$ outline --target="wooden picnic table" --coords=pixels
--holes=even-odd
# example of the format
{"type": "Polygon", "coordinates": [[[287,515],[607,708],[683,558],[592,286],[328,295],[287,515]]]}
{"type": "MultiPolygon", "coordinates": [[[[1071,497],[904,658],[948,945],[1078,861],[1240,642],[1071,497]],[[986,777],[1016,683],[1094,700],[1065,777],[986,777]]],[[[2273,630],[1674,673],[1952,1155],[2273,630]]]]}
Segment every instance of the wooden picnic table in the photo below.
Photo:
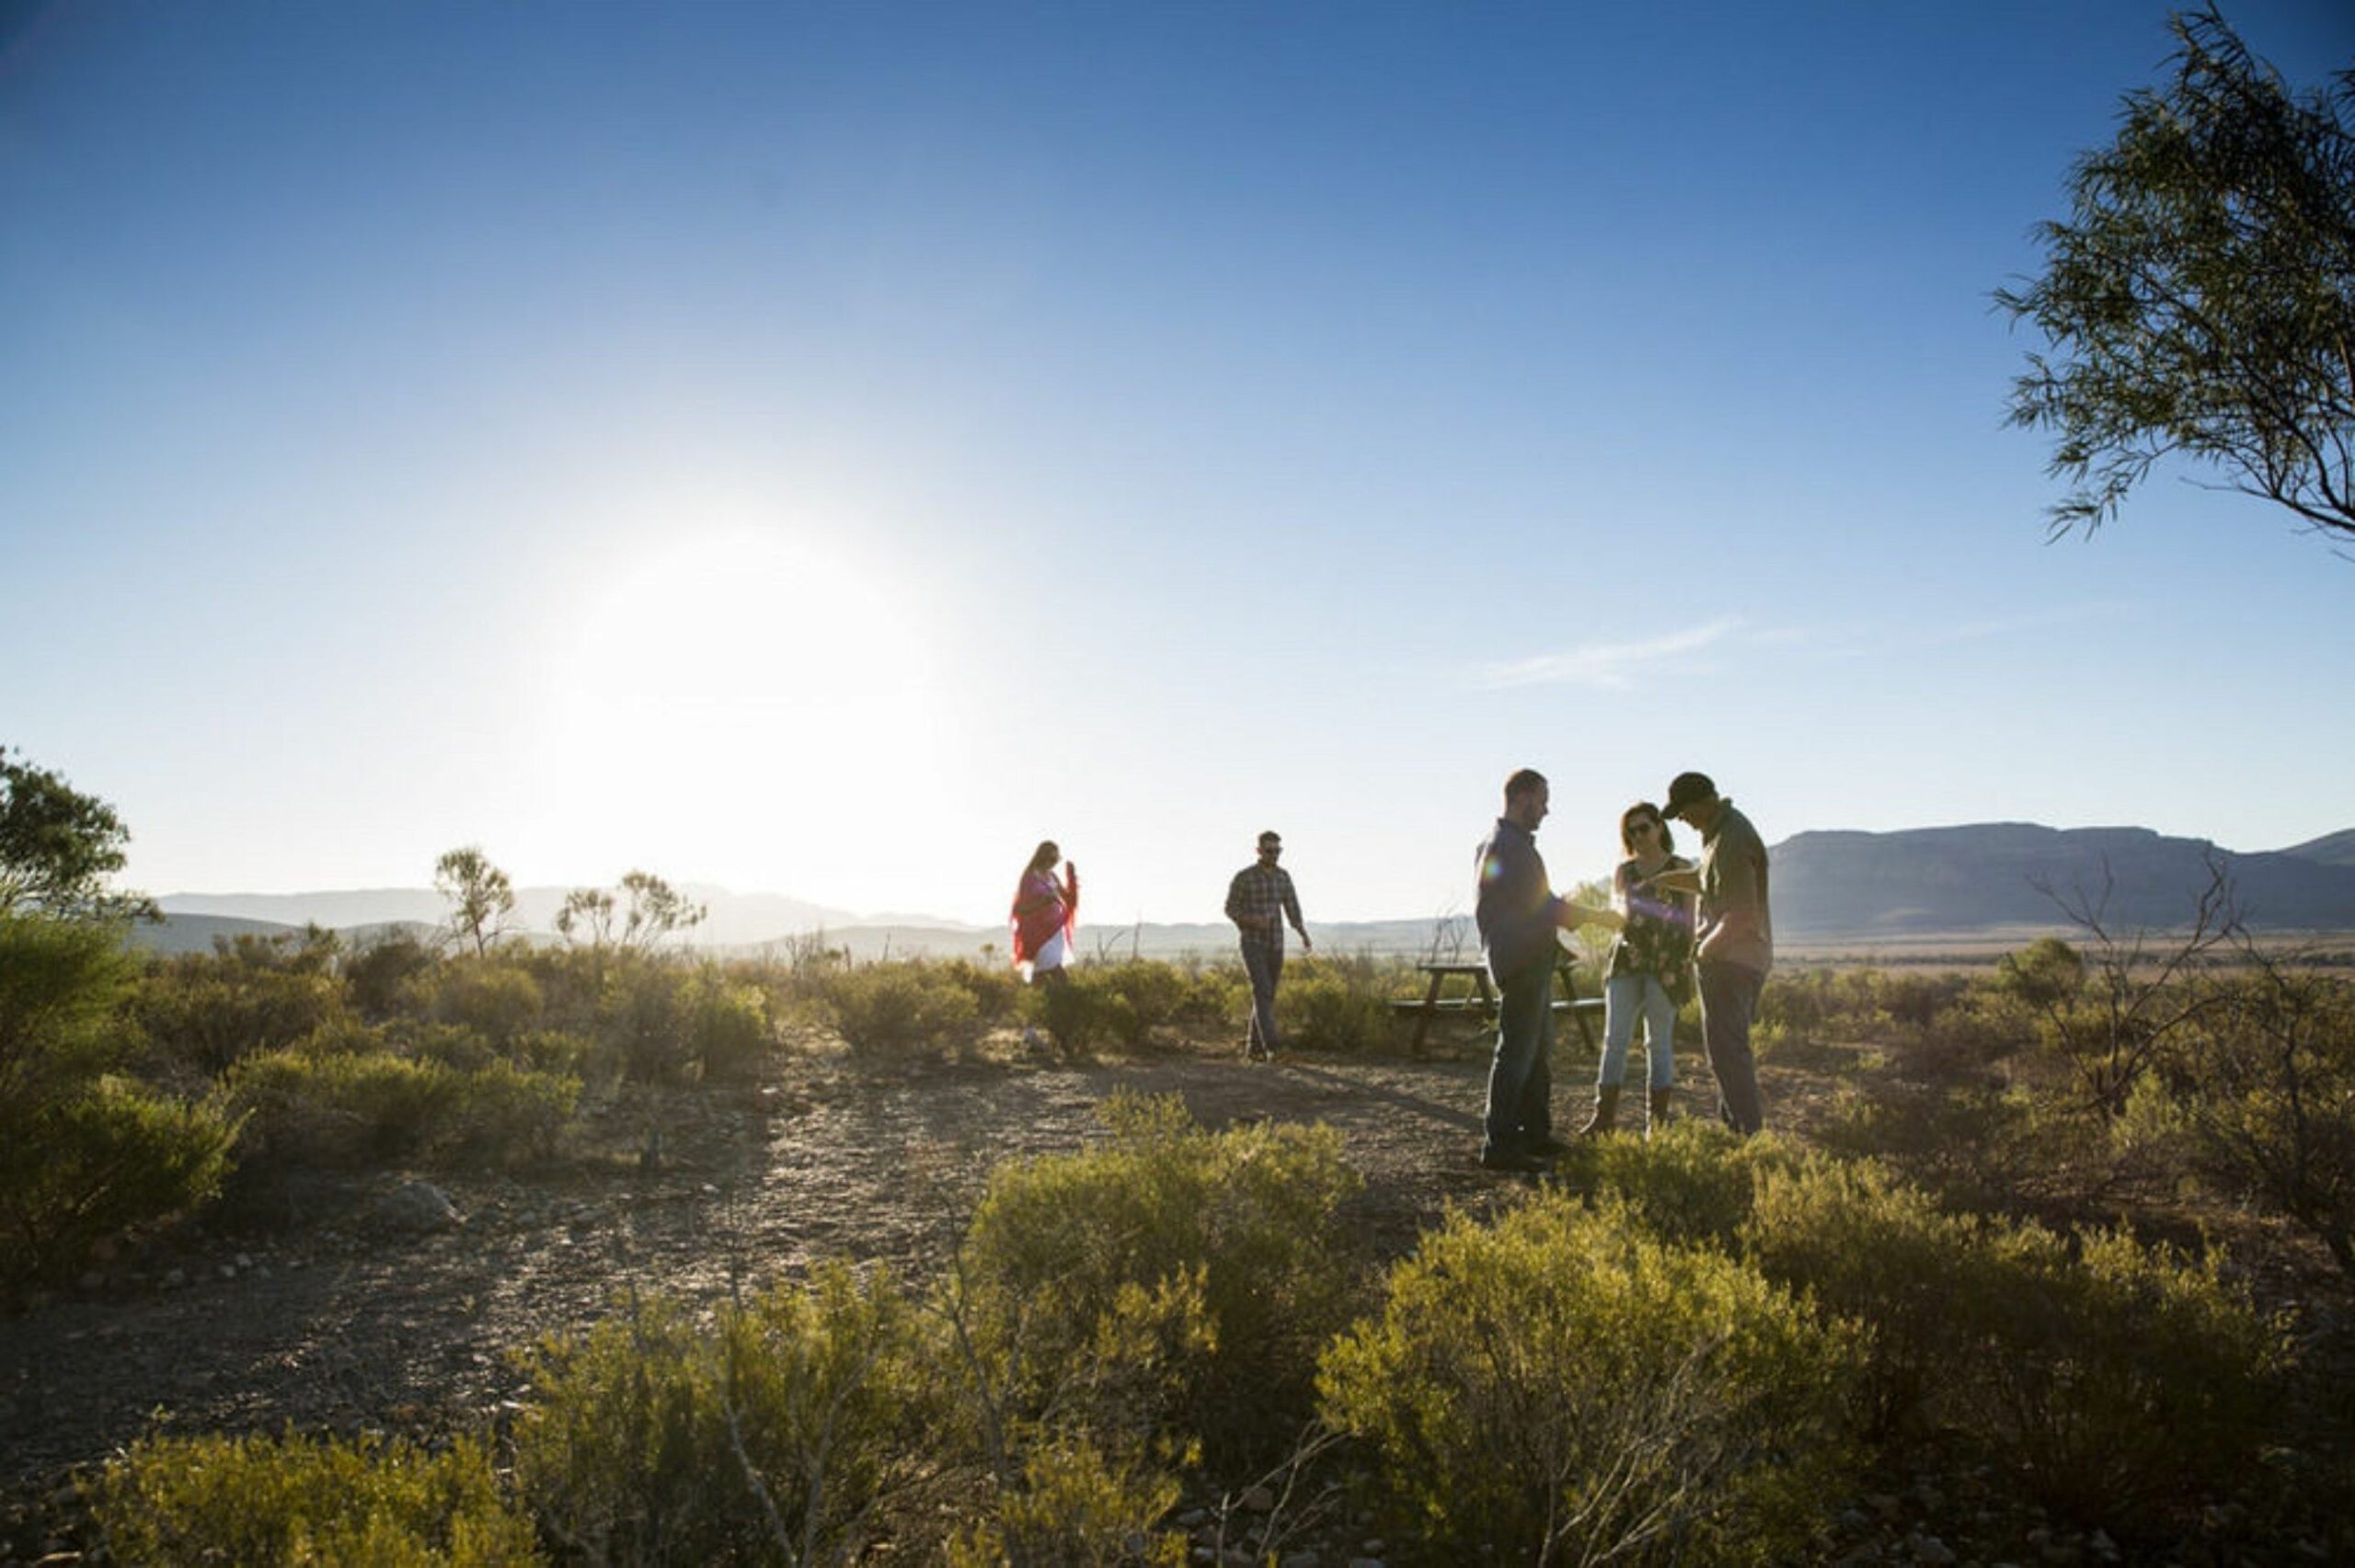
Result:
{"type": "MultiPolygon", "coordinates": [[[[1417,966],[1430,977],[1423,997],[1396,999],[1391,1004],[1395,1012],[1414,1014],[1417,1020],[1412,1049],[1419,1058],[1423,1053],[1428,1031],[1433,1020],[1442,1015],[1465,1015],[1494,1018],[1499,1000],[1483,961],[1428,960],[1417,966]],[[1469,995],[1443,996],[1449,979],[1467,976],[1472,983],[1469,995]]],[[[1597,1049],[1591,1020],[1605,1008],[1603,1000],[1579,997],[1575,981],[1572,955],[1566,950],[1559,951],[1553,975],[1562,994],[1551,1002],[1552,1010],[1557,1013],[1568,1013],[1577,1024],[1589,1053],[1597,1049]]]]}

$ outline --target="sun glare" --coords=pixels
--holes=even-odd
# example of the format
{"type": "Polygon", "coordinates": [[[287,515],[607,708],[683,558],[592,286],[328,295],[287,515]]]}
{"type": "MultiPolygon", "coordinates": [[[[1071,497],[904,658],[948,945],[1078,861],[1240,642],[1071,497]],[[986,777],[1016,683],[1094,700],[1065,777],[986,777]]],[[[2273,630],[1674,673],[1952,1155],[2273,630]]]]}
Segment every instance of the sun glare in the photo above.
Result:
{"type": "Polygon", "coordinates": [[[538,825],[542,853],[569,864],[643,864],[661,873],[787,891],[837,886],[877,816],[904,810],[936,766],[938,716],[920,616],[885,574],[809,535],[744,529],[688,535],[622,561],[582,596],[573,618],[556,633],[547,735],[574,785],[538,825]]]}

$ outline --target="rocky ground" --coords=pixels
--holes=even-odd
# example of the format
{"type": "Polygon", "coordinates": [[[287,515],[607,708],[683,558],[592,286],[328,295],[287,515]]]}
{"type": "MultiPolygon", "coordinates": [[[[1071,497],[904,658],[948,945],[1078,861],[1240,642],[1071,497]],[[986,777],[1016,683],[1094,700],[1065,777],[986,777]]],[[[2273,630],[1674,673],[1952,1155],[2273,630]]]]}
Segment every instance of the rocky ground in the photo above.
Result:
{"type": "MultiPolygon", "coordinates": [[[[827,1059],[796,1059],[770,1085],[626,1099],[591,1127],[591,1154],[538,1175],[434,1176],[454,1214],[400,1217],[385,1204],[405,1175],[318,1184],[273,1199],[280,1211],[177,1238],[172,1247],[109,1260],[68,1289],[0,1321],[0,1481],[15,1489],[0,1525],[0,1562],[31,1561],[76,1545],[70,1476],[147,1431],[440,1430],[490,1419],[524,1391],[509,1353],[541,1335],[591,1324],[627,1291],[661,1291],[705,1301],[833,1255],[889,1262],[919,1279],[940,1265],[997,1162],[1076,1149],[1102,1133],[1095,1107],[1116,1090],[1178,1094],[1208,1127],[1259,1118],[1325,1121],[1339,1128],[1366,1186],[1347,1217],[1384,1256],[1402,1254],[1451,1202],[1477,1209],[1513,1199],[1519,1183],[1483,1173],[1475,1161],[1486,1063],[1472,1050],[1435,1060],[1292,1059],[1268,1067],[1198,1053],[1076,1067],[970,1062],[875,1072],[827,1059]]],[[[1969,1472],[1890,1482],[1844,1509],[1841,1553],[1854,1562],[2094,1562],[2120,1556],[2107,1535],[2047,1528],[1969,1472]]],[[[1277,1478],[1187,1500],[1198,1562],[1281,1560],[1296,1568],[1380,1559],[1385,1545],[1344,1513],[1277,1478]]],[[[1809,1075],[1770,1065],[1763,1077],[1779,1125],[1803,1127],[1827,1089],[1809,1075]]],[[[1575,1059],[1557,1069],[1558,1116],[1582,1107],[1575,1059]]]]}

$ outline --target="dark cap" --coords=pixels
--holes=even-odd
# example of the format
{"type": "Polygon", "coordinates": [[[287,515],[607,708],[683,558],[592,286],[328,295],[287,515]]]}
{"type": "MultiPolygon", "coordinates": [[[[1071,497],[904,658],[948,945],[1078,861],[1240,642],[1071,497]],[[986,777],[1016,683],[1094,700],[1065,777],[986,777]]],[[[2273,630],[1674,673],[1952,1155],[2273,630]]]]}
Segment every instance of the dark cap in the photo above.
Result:
{"type": "Polygon", "coordinates": [[[1678,774],[1671,784],[1661,814],[1664,818],[1679,818],[1690,805],[1717,799],[1716,787],[1709,777],[1694,771],[1678,774]]]}

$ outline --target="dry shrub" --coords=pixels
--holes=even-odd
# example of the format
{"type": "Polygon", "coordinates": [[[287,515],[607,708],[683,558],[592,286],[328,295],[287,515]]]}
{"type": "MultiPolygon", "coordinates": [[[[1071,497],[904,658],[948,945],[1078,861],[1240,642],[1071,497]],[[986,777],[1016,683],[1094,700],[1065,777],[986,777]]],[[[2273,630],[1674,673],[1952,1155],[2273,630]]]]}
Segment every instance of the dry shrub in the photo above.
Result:
{"type": "Polygon", "coordinates": [[[1261,1457],[1299,1428],[1309,1411],[1315,1351],[1352,1310],[1357,1270],[1332,1219],[1358,1179],[1341,1161],[1339,1134],[1323,1127],[1257,1126],[1211,1133],[1191,1121],[1177,1100],[1116,1096],[1103,1111],[1115,1137],[1100,1149],[1002,1167],[994,1176],[961,1252],[952,1315],[965,1324],[978,1358],[1003,1366],[1012,1407],[1042,1413],[1114,1324],[1153,1316],[1159,1340],[1144,1356],[1168,1369],[1166,1402],[1158,1410],[1140,1402],[1132,1418],[1202,1439],[1217,1459],[1261,1457]]]}
{"type": "Polygon", "coordinates": [[[979,1012],[974,993],[943,967],[917,959],[902,958],[826,971],[821,982],[826,1014],[856,1060],[890,1062],[941,1055],[968,1036],[979,1012]]]}
{"type": "Polygon", "coordinates": [[[1279,1026],[1287,1044],[1294,1048],[1362,1055],[1386,1047],[1393,1035],[1391,1000],[1397,985],[1395,970],[1368,956],[1334,958],[1308,956],[1289,967],[1278,993],[1279,1026]]]}
{"type": "Polygon", "coordinates": [[[531,1162],[551,1153],[579,1099],[580,1082],[569,1076],[530,1071],[499,1059],[471,1071],[381,1051],[321,1055],[293,1049],[251,1057],[233,1069],[224,1084],[224,1102],[246,1122],[238,1165],[250,1175],[296,1167],[351,1167],[407,1156],[531,1162]]]}
{"type": "Polygon", "coordinates": [[[1786,1562],[1805,1558],[1821,1503],[1851,1478],[1842,1399],[1859,1356],[1852,1332],[1820,1321],[1795,1297],[1717,1249],[1663,1245],[1625,1211],[1589,1212],[1572,1195],[1545,1194],[1488,1226],[1456,1214],[1391,1273],[1382,1314],[1354,1326],[1325,1353],[1320,1385],[1330,1421],[1372,1441],[1377,1457],[1373,1494],[1394,1532],[1430,1562],[1786,1562]]]}
{"type": "Polygon", "coordinates": [[[531,1522],[505,1504],[485,1450],[467,1439],[432,1454],[405,1441],[364,1436],[355,1440],[208,1436],[145,1438],[110,1463],[93,1489],[96,1516],[111,1560],[130,1563],[234,1563],[261,1568],[335,1563],[489,1568],[542,1562],[531,1522]]]}
{"type": "Polygon", "coordinates": [[[861,1281],[845,1265],[829,1266],[809,1287],[781,1286],[723,1310],[712,1330],[696,1330],[675,1306],[648,1302],[581,1336],[546,1343],[528,1359],[534,1401],[514,1433],[518,1485],[550,1538],[583,1560],[651,1564],[853,1562],[896,1521],[927,1516],[965,1443],[922,1321],[885,1272],[861,1281]]]}

